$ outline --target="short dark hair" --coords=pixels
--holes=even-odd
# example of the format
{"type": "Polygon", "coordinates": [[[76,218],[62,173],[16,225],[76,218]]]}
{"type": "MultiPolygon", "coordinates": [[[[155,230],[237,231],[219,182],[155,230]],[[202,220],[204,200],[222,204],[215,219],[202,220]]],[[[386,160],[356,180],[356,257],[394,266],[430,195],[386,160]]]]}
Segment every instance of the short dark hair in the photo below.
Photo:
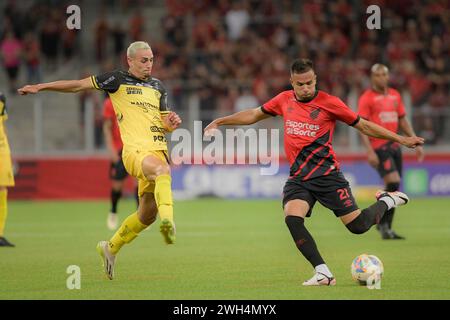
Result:
{"type": "Polygon", "coordinates": [[[307,59],[297,59],[293,61],[293,62],[290,69],[292,74],[293,73],[300,74],[305,73],[311,70],[314,70],[313,62],[311,60],[307,59]]]}

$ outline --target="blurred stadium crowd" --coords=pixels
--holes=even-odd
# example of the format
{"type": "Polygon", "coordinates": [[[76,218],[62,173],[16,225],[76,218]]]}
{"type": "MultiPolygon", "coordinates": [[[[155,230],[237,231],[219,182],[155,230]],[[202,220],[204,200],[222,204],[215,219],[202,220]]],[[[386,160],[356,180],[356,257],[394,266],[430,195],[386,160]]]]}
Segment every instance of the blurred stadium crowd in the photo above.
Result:
{"type": "MultiPolygon", "coordinates": [[[[369,84],[368,74],[370,66],[376,62],[382,62],[390,66],[392,86],[408,94],[415,130],[433,144],[445,143],[445,123],[450,115],[449,91],[450,87],[450,12],[447,0],[371,0],[303,1],[245,0],[241,1],[223,0],[167,0],[161,4],[157,1],[105,0],[96,15],[92,30],[68,30],[65,26],[66,19],[65,6],[77,1],[48,1],[32,1],[31,10],[21,11],[14,1],[5,1],[0,27],[0,47],[3,69],[7,73],[11,92],[18,86],[16,74],[26,69],[26,82],[40,82],[44,72],[49,72],[74,59],[87,64],[102,66],[101,71],[125,66],[125,51],[129,42],[136,40],[148,40],[155,54],[154,75],[169,85],[173,107],[178,110],[189,109],[189,96],[196,95],[201,112],[201,120],[207,121],[221,113],[225,113],[259,105],[289,86],[288,71],[290,61],[297,57],[310,57],[315,63],[320,88],[348,101],[352,94],[357,97],[369,84]],[[159,30],[148,30],[149,19],[139,9],[157,3],[166,8],[160,17],[159,30]],[[382,30],[369,30],[366,26],[366,7],[372,3],[381,7],[382,30]],[[93,33],[91,44],[81,41],[80,32],[93,33]],[[113,12],[123,12],[124,21],[110,18],[113,12]]],[[[81,7],[86,1],[78,1],[81,7]]]]}

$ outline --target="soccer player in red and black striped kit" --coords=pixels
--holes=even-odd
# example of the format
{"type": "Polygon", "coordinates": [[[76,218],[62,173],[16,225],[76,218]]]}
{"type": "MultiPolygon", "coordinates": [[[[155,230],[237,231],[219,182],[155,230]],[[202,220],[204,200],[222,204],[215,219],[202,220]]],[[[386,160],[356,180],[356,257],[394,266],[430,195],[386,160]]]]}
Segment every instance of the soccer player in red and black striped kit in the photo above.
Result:
{"type": "MultiPolygon", "coordinates": [[[[374,64],[371,69],[371,83],[372,87],[364,92],[361,96],[358,103],[358,112],[361,117],[377,124],[393,132],[397,132],[399,128],[406,136],[415,136],[414,130],[407,119],[405,110],[400,93],[396,90],[388,87],[389,75],[389,70],[384,64],[374,64]]],[[[402,170],[402,153],[399,143],[376,138],[370,138],[365,135],[361,135],[363,143],[367,150],[368,160],[369,164],[375,168],[383,179],[386,191],[396,191],[399,189],[402,170]]],[[[383,217],[377,227],[383,239],[405,239],[392,229],[392,225],[395,208],[391,208],[383,217]]],[[[424,151],[422,147],[418,145],[415,149],[418,160],[423,161],[424,155],[424,151]]]]}
{"type": "Polygon", "coordinates": [[[308,286],[335,285],[336,281],[320,254],[313,238],[304,225],[304,218],[310,216],[314,205],[317,201],[334,212],[351,232],[357,234],[364,233],[381,220],[385,212],[393,208],[407,203],[409,199],[405,194],[398,191],[392,192],[381,191],[376,194],[377,202],[364,210],[359,209],[353,196],[348,182],[340,171],[338,162],[331,143],[336,120],[342,121],[367,135],[397,142],[408,147],[413,148],[424,143],[424,139],[416,136],[404,137],[361,118],[338,98],[316,89],[316,75],[311,61],[307,59],[298,59],[292,63],[290,80],[293,90],[284,91],[266,103],[259,107],[243,111],[224,117],[216,119],[205,128],[205,135],[213,135],[215,129],[223,125],[249,125],[272,116],[282,116],[284,120],[284,131],[285,149],[290,166],[290,175],[283,189],[283,207],[287,226],[298,249],[316,270],[314,276],[302,284],[308,286]]]}

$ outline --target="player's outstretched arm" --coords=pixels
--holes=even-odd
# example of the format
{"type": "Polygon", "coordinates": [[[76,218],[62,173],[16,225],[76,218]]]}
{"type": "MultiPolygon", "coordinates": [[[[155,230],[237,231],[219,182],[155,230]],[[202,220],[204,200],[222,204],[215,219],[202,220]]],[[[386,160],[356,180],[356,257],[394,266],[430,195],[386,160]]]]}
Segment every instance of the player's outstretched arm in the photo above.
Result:
{"type": "MultiPolygon", "coordinates": [[[[405,118],[407,117],[401,117],[399,120],[399,126],[402,131],[408,136],[414,136],[416,135],[411,125],[407,119],[405,118]]],[[[416,152],[418,161],[421,162],[424,160],[425,154],[424,149],[420,146],[416,148],[416,152]]]]}
{"type": "Polygon", "coordinates": [[[164,128],[166,131],[167,132],[171,132],[173,131],[181,125],[182,121],[178,114],[172,111],[169,112],[164,114],[162,114],[162,119],[164,127],[164,128]]]}
{"type": "Polygon", "coordinates": [[[220,126],[227,125],[248,125],[253,124],[261,120],[271,117],[271,115],[265,113],[261,110],[261,106],[256,108],[250,109],[238,112],[231,115],[216,119],[209,124],[204,130],[204,135],[212,135],[212,131],[220,126]]]}
{"type": "Polygon", "coordinates": [[[360,132],[366,135],[374,137],[393,141],[401,144],[410,148],[414,148],[424,144],[424,139],[420,137],[415,136],[407,137],[401,136],[374,123],[366,120],[361,118],[355,126],[360,132]]]}
{"type": "Polygon", "coordinates": [[[41,91],[50,91],[65,92],[69,92],[73,93],[89,89],[94,89],[94,86],[92,82],[90,77],[84,79],[78,80],[62,80],[53,82],[36,84],[34,85],[27,85],[17,90],[20,95],[35,94],[41,91]]]}

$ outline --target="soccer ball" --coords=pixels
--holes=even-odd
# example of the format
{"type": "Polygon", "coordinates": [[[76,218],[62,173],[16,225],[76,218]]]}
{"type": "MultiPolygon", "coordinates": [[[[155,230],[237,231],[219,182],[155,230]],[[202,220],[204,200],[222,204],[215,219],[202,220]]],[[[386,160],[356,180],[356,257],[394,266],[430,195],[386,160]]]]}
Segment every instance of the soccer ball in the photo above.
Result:
{"type": "Polygon", "coordinates": [[[351,270],[352,278],[357,281],[362,285],[366,285],[369,278],[373,275],[378,274],[380,280],[384,273],[384,268],[382,263],[380,259],[374,255],[362,254],[354,259],[351,265],[351,270]]]}

